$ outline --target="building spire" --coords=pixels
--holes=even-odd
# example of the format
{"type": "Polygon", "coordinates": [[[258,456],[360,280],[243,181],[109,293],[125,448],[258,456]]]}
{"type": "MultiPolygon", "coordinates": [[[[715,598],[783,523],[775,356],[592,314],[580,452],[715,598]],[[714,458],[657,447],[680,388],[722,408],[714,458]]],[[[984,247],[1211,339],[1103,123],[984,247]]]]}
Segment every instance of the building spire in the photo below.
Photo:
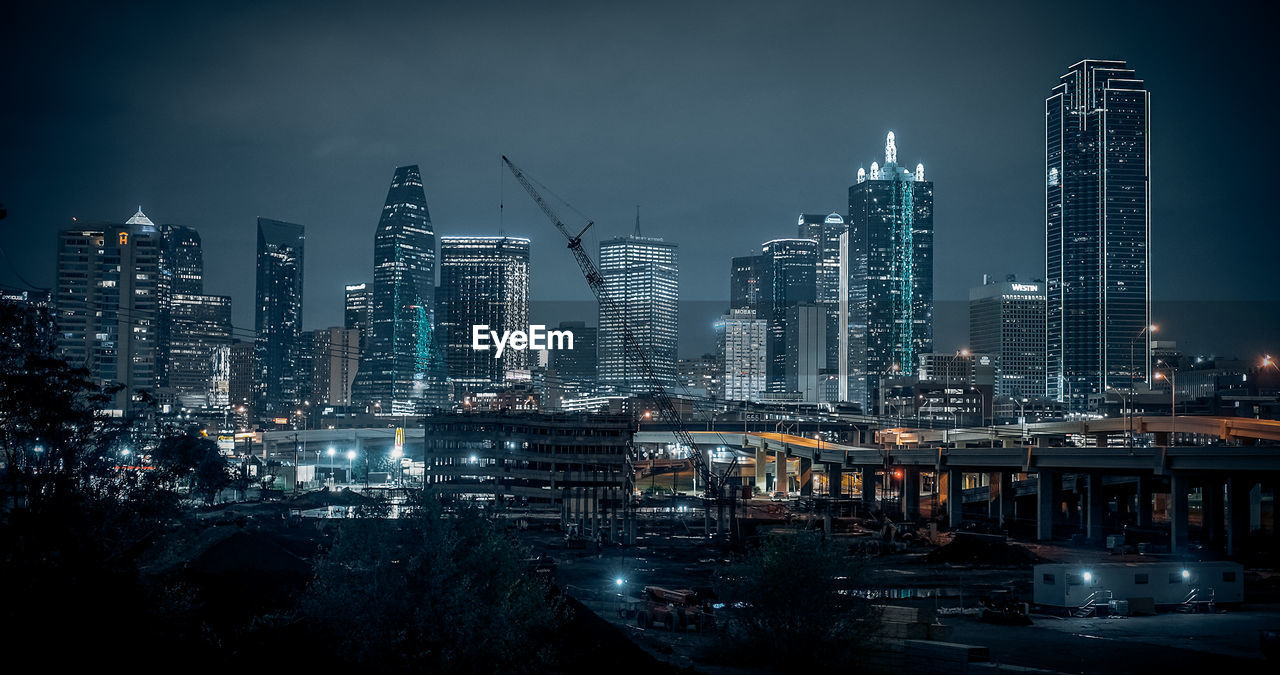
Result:
{"type": "Polygon", "coordinates": [[[891,164],[896,164],[897,152],[894,133],[891,130],[887,135],[885,150],[885,161],[886,165],[891,164]]]}
{"type": "Polygon", "coordinates": [[[634,236],[639,237],[641,236],[640,221],[639,213],[640,207],[637,203],[636,208],[636,214],[635,221],[634,236]]]}

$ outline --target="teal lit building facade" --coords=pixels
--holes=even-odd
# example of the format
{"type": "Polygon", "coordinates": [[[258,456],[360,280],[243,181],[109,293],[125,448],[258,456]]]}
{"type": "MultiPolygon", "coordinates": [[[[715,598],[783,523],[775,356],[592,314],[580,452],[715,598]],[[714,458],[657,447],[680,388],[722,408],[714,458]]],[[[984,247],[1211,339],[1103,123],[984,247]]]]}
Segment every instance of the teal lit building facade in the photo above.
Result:
{"type": "Polygon", "coordinates": [[[912,371],[920,354],[933,352],[933,183],[925,179],[922,163],[913,170],[898,165],[895,135],[888,133],[883,167],[873,161],[869,171],[859,168],[855,184],[850,185],[847,228],[840,242],[839,341],[839,371],[838,390],[844,400],[861,404],[864,411],[876,409],[881,379],[912,371]]]}

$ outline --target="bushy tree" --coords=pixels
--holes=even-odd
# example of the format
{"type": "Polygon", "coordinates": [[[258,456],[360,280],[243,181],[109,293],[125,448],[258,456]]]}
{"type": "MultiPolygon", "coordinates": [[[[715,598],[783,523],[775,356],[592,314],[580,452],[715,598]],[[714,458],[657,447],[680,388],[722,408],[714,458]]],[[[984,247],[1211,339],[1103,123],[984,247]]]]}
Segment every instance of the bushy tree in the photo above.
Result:
{"type": "Polygon", "coordinates": [[[469,510],[447,516],[434,501],[422,502],[410,517],[398,519],[357,519],[343,523],[331,552],[318,563],[314,580],[303,599],[298,619],[328,635],[339,647],[337,652],[361,669],[422,670],[433,672],[540,672],[553,670],[554,657],[547,639],[564,618],[564,609],[545,584],[525,572],[524,555],[495,522],[469,510]]]}
{"type": "Polygon", "coordinates": [[[721,615],[732,643],[740,648],[736,653],[751,653],[756,663],[763,657],[775,670],[796,672],[812,668],[856,668],[859,654],[869,646],[879,629],[878,611],[868,602],[847,593],[865,577],[864,565],[836,548],[819,535],[803,532],[794,534],[769,537],[738,562],[721,571],[716,591],[728,608],[721,615]]]}

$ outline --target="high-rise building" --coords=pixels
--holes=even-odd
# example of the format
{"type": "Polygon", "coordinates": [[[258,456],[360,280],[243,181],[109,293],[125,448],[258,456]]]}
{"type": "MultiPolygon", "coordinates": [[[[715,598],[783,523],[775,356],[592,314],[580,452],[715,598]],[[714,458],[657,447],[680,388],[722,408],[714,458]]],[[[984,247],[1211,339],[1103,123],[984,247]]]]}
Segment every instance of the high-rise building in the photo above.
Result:
{"type": "Polygon", "coordinates": [[[359,330],[361,350],[367,348],[372,320],[373,296],[372,283],[367,282],[356,284],[345,284],[344,323],[344,328],[359,330]]]}
{"type": "Polygon", "coordinates": [[[626,345],[624,326],[628,328],[646,357],[659,384],[665,388],[674,387],[677,356],[679,282],[677,244],[636,234],[602,241],[600,245],[599,268],[604,284],[604,291],[617,311],[609,311],[603,304],[599,309],[599,333],[598,364],[600,384],[613,386],[625,393],[643,393],[652,389],[642,365],[634,360],[626,345]]]}
{"type": "Polygon", "coordinates": [[[168,322],[171,330],[168,348],[168,385],[186,407],[208,406],[213,404],[209,397],[215,370],[214,360],[222,347],[230,346],[232,339],[231,298],[227,296],[175,293],[168,298],[168,322]]]}
{"type": "Polygon", "coordinates": [[[1149,341],[1150,309],[1150,94],[1125,61],[1085,60],[1073,65],[1046,98],[1046,250],[1048,395],[1073,410],[1085,410],[1090,396],[1102,394],[1108,387],[1129,388],[1137,381],[1150,381],[1149,341]],[[1141,361],[1130,363],[1136,342],[1141,361]]]}
{"type": "Polygon", "coordinates": [[[58,353],[72,365],[86,367],[96,381],[104,385],[123,385],[112,403],[116,409],[127,409],[142,390],[154,390],[158,385],[157,359],[159,306],[157,301],[160,237],[156,226],[140,210],[124,224],[98,228],[61,230],[58,235],[56,292],[54,297],[58,353]]]}
{"type": "Polygon", "coordinates": [[[229,404],[237,407],[251,405],[254,399],[254,379],[256,367],[256,354],[255,343],[251,341],[234,339],[228,350],[228,394],[229,404]]]}
{"type": "Polygon", "coordinates": [[[412,414],[421,407],[432,353],[435,297],[436,240],[418,167],[411,165],[396,168],[381,214],[375,239],[372,324],[367,347],[353,391],[356,403],[371,405],[384,414],[412,414]]]}
{"type": "Polygon", "coordinates": [[[557,330],[571,332],[574,336],[574,348],[550,351],[550,366],[557,374],[561,382],[588,385],[594,385],[597,380],[597,353],[598,333],[596,328],[587,326],[584,321],[564,321],[559,323],[557,330]]]}
{"type": "Polygon", "coordinates": [[[158,275],[156,281],[157,302],[159,310],[159,318],[157,326],[157,368],[159,387],[173,387],[170,381],[171,337],[174,333],[171,309],[172,299],[175,294],[200,295],[204,293],[203,276],[203,260],[200,236],[194,228],[177,225],[165,224],[159,226],[160,240],[158,252],[158,275]]]}
{"type": "Polygon", "coordinates": [[[883,167],[873,161],[869,171],[859,168],[856,181],[849,189],[848,229],[841,239],[839,389],[848,401],[859,403],[866,412],[878,398],[879,379],[912,371],[919,354],[933,351],[933,183],[925,180],[923,164],[917,164],[914,172],[899,165],[894,133],[888,133],[883,167]]]}
{"type": "Polygon", "coordinates": [[[255,413],[260,416],[278,415],[293,409],[300,400],[299,366],[303,300],[304,229],[302,225],[258,217],[257,264],[255,327],[257,338],[255,345],[254,403],[255,413]]]}
{"type": "Polygon", "coordinates": [[[358,372],[360,357],[360,332],[356,328],[330,327],[312,332],[313,358],[313,370],[312,401],[317,404],[343,407],[351,405],[351,390],[358,372]]]}
{"type": "Polygon", "coordinates": [[[441,236],[441,276],[438,311],[440,334],[449,378],[457,385],[474,392],[476,387],[507,384],[509,371],[528,370],[531,356],[530,351],[506,348],[500,357],[495,349],[477,350],[472,346],[473,326],[484,326],[500,335],[512,331],[527,331],[529,326],[529,284],[530,240],[525,238],[497,236],[441,236]]]}
{"type": "Polygon", "coordinates": [[[839,302],[840,236],[845,232],[845,219],[837,213],[831,213],[827,215],[815,214],[801,214],[799,218],[797,238],[812,240],[817,244],[817,254],[815,260],[815,302],[836,306],[839,302]]]}
{"type": "Polygon", "coordinates": [[[826,393],[823,388],[827,356],[827,305],[816,303],[802,303],[787,307],[785,322],[785,384],[779,391],[798,392],[804,402],[826,402],[826,393]]]}
{"type": "Polygon", "coordinates": [[[970,347],[974,352],[995,355],[999,369],[995,383],[995,394],[1002,397],[1035,399],[1046,397],[1045,359],[1045,286],[1043,282],[1020,283],[1011,277],[1004,282],[989,282],[970,290],[970,347]]]}
{"type": "Polygon", "coordinates": [[[766,257],[760,255],[733,257],[731,265],[730,290],[731,299],[730,310],[741,310],[758,311],[760,304],[761,282],[766,257]]]}
{"type": "Polygon", "coordinates": [[[827,354],[823,368],[832,379],[838,373],[839,355],[839,341],[835,338],[839,335],[840,238],[846,229],[844,217],[837,213],[831,213],[825,216],[818,214],[802,214],[799,219],[797,236],[802,239],[811,239],[817,242],[817,253],[815,277],[815,301],[823,306],[826,318],[827,354]]]}
{"type": "Polygon", "coordinates": [[[717,350],[721,371],[723,398],[729,401],[758,401],[759,395],[767,389],[768,322],[756,316],[755,311],[748,309],[732,309],[715,324],[717,335],[717,350]]]}
{"type": "Polygon", "coordinates": [[[960,350],[952,353],[927,353],[919,355],[918,376],[920,380],[942,384],[946,387],[963,387],[978,386],[994,388],[999,368],[999,360],[997,354],[977,353],[967,350],[960,350]]]}
{"type": "Polygon", "coordinates": [[[788,387],[788,368],[787,319],[789,310],[800,304],[813,304],[816,298],[816,276],[818,255],[817,242],[809,239],[778,239],[763,243],[762,251],[761,297],[759,307],[759,315],[769,322],[769,390],[775,392],[794,391],[788,387]]]}

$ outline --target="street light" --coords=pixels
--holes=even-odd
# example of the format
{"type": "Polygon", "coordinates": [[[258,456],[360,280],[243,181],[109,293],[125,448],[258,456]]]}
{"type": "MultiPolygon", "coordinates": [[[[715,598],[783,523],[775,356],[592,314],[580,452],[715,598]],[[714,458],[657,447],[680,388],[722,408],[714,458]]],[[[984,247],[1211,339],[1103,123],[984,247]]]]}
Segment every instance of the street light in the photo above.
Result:
{"type": "MultiPolygon", "coordinates": [[[[1158,327],[1154,324],[1144,326],[1141,332],[1130,341],[1130,379],[1131,377],[1130,389],[1134,389],[1134,347],[1136,343],[1144,337],[1157,331],[1158,327]]],[[[1150,358],[1150,350],[1147,350],[1146,360],[1150,358]]]]}
{"type": "Polygon", "coordinates": [[[1171,421],[1169,445],[1174,445],[1176,434],[1176,370],[1171,365],[1168,370],[1169,374],[1167,376],[1162,372],[1156,372],[1152,379],[1159,379],[1164,378],[1169,380],[1171,393],[1171,408],[1170,413],[1171,421]]]}
{"type": "Polygon", "coordinates": [[[398,447],[393,447],[391,454],[397,469],[397,484],[401,483],[402,460],[403,452],[402,448],[398,447]]]}
{"type": "Polygon", "coordinates": [[[336,453],[336,449],[332,446],[328,448],[326,453],[329,458],[330,464],[330,471],[329,476],[332,480],[334,473],[334,457],[336,453]]]}
{"type": "Polygon", "coordinates": [[[349,468],[347,476],[349,483],[353,482],[352,478],[353,470],[353,462],[356,456],[356,452],[353,450],[348,450],[346,456],[349,462],[349,468]]]}

